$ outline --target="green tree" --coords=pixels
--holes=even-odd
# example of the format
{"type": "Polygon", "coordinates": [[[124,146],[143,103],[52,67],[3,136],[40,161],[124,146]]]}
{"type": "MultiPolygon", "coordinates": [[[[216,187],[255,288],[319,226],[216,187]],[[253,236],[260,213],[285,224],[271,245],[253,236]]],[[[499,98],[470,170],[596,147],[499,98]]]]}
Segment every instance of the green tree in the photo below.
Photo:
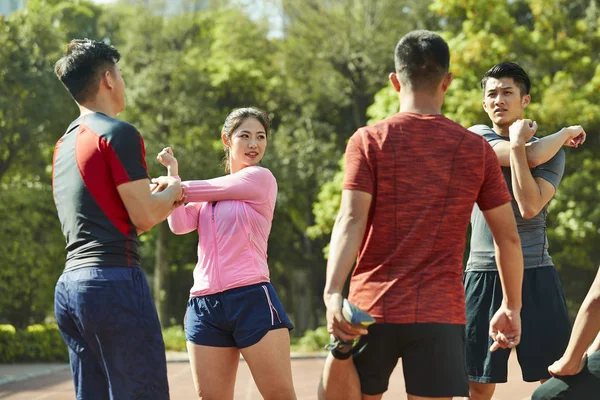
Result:
{"type": "MultiPolygon", "coordinates": [[[[153,177],[165,173],[154,157],[165,146],[172,146],[180,163],[180,173],[183,179],[207,179],[224,173],[219,166],[223,151],[219,133],[226,115],[235,108],[256,104],[267,109],[271,101],[269,94],[278,84],[272,59],[274,49],[267,37],[266,27],[254,22],[236,7],[217,7],[175,15],[160,15],[151,7],[120,7],[111,10],[103,21],[106,34],[123,54],[122,69],[127,86],[128,107],[121,117],[137,126],[145,140],[149,170],[153,177]]],[[[191,282],[191,270],[197,259],[195,250],[197,238],[192,234],[184,239],[174,238],[165,223],[143,236],[145,265],[153,264],[154,296],[162,323],[167,324],[180,321],[191,282]],[[177,251],[182,240],[189,246],[186,252],[177,251]],[[169,290],[184,290],[181,294],[169,290]]]]}
{"type": "Polygon", "coordinates": [[[83,1],[29,0],[25,8],[7,17],[0,16],[0,213],[3,223],[0,229],[0,247],[4,254],[0,270],[0,320],[22,327],[30,323],[43,321],[48,314],[52,314],[54,285],[64,265],[64,242],[53,201],[50,180],[53,146],[77,112],[69,96],[53,73],[53,64],[58,59],[71,36],[81,36],[93,33],[100,10],[91,3],[83,1]]]}

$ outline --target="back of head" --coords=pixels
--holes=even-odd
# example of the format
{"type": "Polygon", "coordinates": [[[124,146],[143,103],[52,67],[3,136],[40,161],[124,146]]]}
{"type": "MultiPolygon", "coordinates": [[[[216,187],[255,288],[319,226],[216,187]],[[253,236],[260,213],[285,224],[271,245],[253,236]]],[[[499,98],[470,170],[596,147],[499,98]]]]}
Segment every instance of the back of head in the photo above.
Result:
{"type": "Polygon", "coordinates": [[[67,47],[66,54],[55,64],[54,71],[57,76],[70,93],[77,103],[81,104],[94,99],[99,87],[99,85],[103,72],[113,68],[120,58],[120,53],[112,46],[102,42],[88,39],[73,39],[67,47]]]}
{"type": "Polygon", "coordinates": [[[481,86],[485,96],[486,84],[489,78],[501,79],[502,78],[512,78],[514,82],[519,88],[521,97],[530,93],[531,83],[529,76],[521,66],[515,63],[509,62],[502,62],[495,65],[485,73],[481,81],[481,86]]]}
{"type": "Polygon", "coordinates": [[[449,48],[446,42],[438,35],[432,32],[424,30],[417,30],[406,34],[398,43],[395,50],[395,68],[401,83],[410,87],[415,91],[435,91],[443,77],[448,73],[450,58],[449,48]]]}

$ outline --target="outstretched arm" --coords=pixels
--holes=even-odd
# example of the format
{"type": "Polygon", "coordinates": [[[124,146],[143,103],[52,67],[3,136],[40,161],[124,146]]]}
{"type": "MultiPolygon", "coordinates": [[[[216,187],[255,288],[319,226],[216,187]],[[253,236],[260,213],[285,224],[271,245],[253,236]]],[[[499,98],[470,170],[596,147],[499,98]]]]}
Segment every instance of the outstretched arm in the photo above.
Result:
{"type": "MultiPolygon", "coordinates": [[[[182,185],[185,190],[186,200],[190,202],[208,202],[226,200],[239,200],[263,203],[268,199],[272,189],[276,184],[275,179],[268,169],[258,168],[245,168],[235,174],[231,174],[213,179],[203,180],[183,181],[182,185]]],[[[178,163],[171,148],[167,147],[160,152],[157,158],[168,170],[169,175],[178,177],[178,163]]]]}
{"type": "MultiPolygon", "coordinates": [[[[557,132],[535,141],[526,143],[525,149],[528,168],[534,168],[550,160],[563,146],[577,147],[585,142],[586,134],[581,126],[577,125],[563,128],[557,132]]],[[[510,167],[510,161],[511,147],[510,143],[503,140],[496,140],[492,145],[501,166],[506,167],[510,167]]]]}
{"type": "Polygon", "coordinates": [[[553,375],[573,375],[579,373],[582,369],[585,363],[585,356],[586,350],[595,337],[596,339],[588,351],[593,352],[597,351],[600,344],[600,336],[598,336],[600,329],[600,268],[595,279],[579,311],[574,324],[570,340],[567,348],[562,358],[557,361],[548,368],[549,372],[553,375]]]}

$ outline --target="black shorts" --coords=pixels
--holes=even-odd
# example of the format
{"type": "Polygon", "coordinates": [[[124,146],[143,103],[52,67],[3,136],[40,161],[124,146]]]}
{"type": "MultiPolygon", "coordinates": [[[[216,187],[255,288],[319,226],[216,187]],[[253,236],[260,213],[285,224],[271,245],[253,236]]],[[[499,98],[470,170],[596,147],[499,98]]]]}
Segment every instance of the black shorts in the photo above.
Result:
{"type": "Polygon", "coordinates": [[[448,397],[469,395],[468,379],[465,367],[464,350],[465,343],[464,332],[464,325],[444,324],[382,324],[376,323],[369,327],[369,334],[360,339],[367,342],[365,349],[353,357],[360,379],[362,394],[373,395],[384,393],[388,388],[389,379],[399,359],[402,358],[406,392],[412,395],[426,397],[448,397]]]}
{"type": "Polygon", "coordinates": [[[600,350],[589,357],[585,366],[581,372],[577,375],[552,378],[539,387],[532,395],[532,400],[568,400],[591,399],[596,399],[600,397],[600,350]]]}
{"type": "MultiPolygon", "coordinates": [[[[542,267],[524,270],[521,318],[522,324],[521,341],[516,350],[524,381],[533,382],[550,378],[547,367],[560,358],[565,350],[570,336],[571,326],[562,289],[558,275],[554,267],[542,267]]],[[[467,323],[466,328],[467,350],[466,356],[469,381],[481,383],[507,383],[507,367],[510,349],[500,349],[492,353],[488,350],[493,342],[489,336],[489,321],[502,303],[502,291],[498,271],[467,271],[465,275],[465,288],[467,323]]]]}

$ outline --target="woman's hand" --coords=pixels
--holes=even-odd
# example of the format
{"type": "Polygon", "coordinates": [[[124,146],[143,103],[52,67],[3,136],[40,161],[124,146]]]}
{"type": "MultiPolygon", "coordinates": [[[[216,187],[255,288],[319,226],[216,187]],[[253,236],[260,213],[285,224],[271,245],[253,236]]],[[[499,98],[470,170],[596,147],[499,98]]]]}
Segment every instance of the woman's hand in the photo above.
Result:
{"type": "Polygon", "coordinates": [[[178,170],[178,162],[174,155],[173,150],[169,147],[165,147],[157,156],[157,160],[164,166],[167,168],[167,172],[169,176],[175,176],[179,175],[178,170]]]}

